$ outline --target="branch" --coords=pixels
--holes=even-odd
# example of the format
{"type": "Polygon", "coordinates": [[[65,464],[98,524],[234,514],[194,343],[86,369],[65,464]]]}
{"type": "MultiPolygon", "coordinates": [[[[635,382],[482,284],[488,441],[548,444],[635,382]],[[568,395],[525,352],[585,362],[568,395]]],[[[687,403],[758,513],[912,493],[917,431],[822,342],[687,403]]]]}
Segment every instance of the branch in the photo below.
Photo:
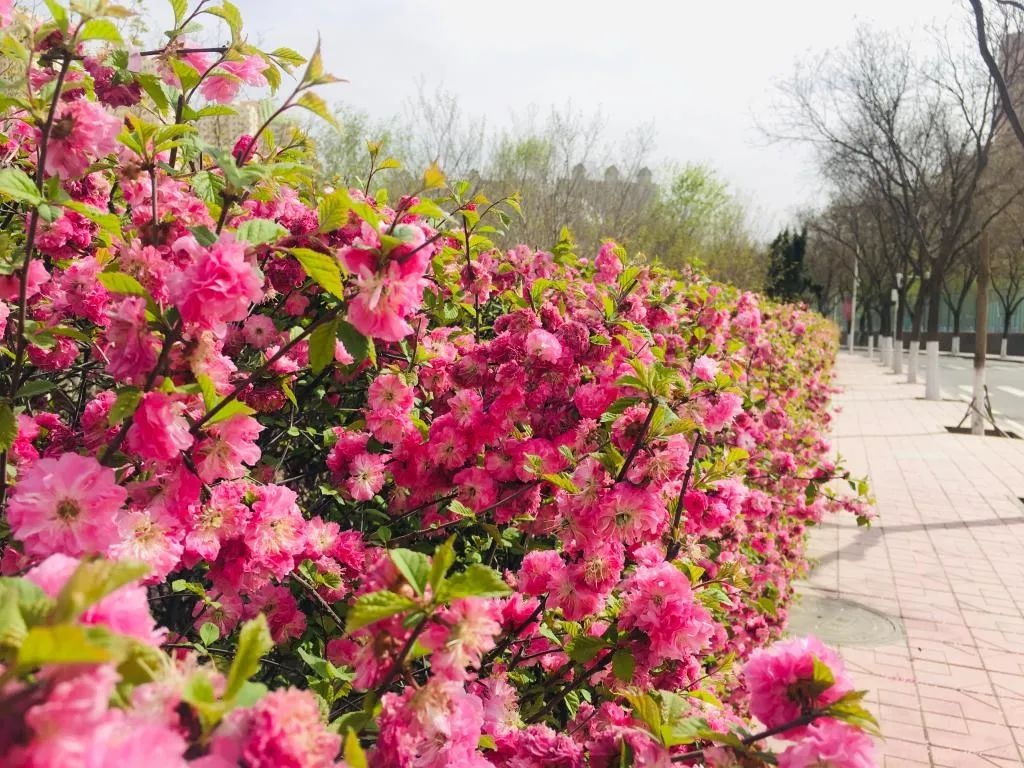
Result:
{"type": "MultiPolygon", "coordinates": [[[[974,12],[979,49],[980,53],[997,88],[1004,112],[1019,143],[1024,149],[1024,129],[1014,106],[1004,77],[989,47],[985,22],[984,11],[981,0],[969,0],[974,12]]],[[[1009,5],[1024,10],[1024,5],[1010,0],[996,0],[1003,5],[1009,5]]]]}

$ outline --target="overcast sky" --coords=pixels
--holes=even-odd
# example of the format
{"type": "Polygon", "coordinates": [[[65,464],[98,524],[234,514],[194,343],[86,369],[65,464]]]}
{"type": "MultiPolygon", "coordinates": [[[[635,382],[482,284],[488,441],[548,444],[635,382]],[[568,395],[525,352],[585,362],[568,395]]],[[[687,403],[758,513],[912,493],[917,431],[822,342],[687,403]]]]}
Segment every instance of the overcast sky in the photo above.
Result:
{"type": "Polygon", "coordinates": [[[917,38],[936,25],[962,30],[968,18],[965,0],[704,0],[526,0],[469,2],[448,0],[235,0],[243,11],[250,38],[268,50],[283,44],[304,53],[312,50],[319,32],[329,71],[351,82],[323,90],[329,102],[341,101],[381,118],[400,112],[421,79],[457,94],[465,111],[487,116],[489,125],[499,127],[532,105],[541,109],[570,102],[587,113],[600,107],[608,118],[610,135],[623,137],[632,126],[653,120],[658,138],[654,161],[709,162],[758,209],[765,228],[786,222],[799,207],[819,200],[820,190],[808,153],[791,145],[767,143],[756,122],[769,119],[776,83],[791,73],[797,58],[844,45],[860,22],[901,30],[917,38]]]}

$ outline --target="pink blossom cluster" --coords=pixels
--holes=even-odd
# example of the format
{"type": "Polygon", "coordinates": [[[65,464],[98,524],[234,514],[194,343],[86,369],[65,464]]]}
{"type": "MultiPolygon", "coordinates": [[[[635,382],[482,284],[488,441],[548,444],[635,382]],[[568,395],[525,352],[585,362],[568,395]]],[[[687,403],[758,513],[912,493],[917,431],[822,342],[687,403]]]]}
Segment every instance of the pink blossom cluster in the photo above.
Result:
{"type": "MultiPolygon", "coordinates": [[[[43,125],[14,104],[4,116],[5,169],[30,187],[3,199],[21,261],[0,265],[0,330],[5,353],[0,382],[2,573],[17,579],[17,619],[0,617],[1,711],[0,746],[16,766],[68,765],[331,766],[343,759],[383,766],[584,766],[696,764],[746,764],[750,715],[790,739],[781,766],[870,766],[871,739],[851,724],[855,693],[837,655],[813,639],[780,642],[795,579],[806,571],[806,528],[837,512],[864,513],[860,499],[817,492],[844,475],[827,444],[835,329],[805,308],[779,305],[692,274],[629,262],[624,250],[609,240],[591,262],[562,242],[554,252],[496,246],[480,217],[503,204],[465,198],[461,184],[443,186],[434,199],[319,188],[304,141],[280,146],[259,131],[221,152],[197,142],[188,124],[203,111],[191,98],[229,105],[243,87],[273,87],[294,64],[294,51],[259,52],[238,34],[231,11],[200,3],[195,14],[228,25],[233,44],[207,51],[185,40],[186,22],[155,55],[157,76],[128,49],[102,50],[54,22],[26,50],[30,100],[43,125]],[[18,645],[48,632],[60,639],[47,658],[18,645]],[[129,582],[95,575],[114,562],[141,566],[129,582]],[[269,640],[253,652],[253,633],[265,623],[269,640]]],[[[295,93],[326,80],[315,59],[295,93]]],[[[0,7],[0,24],[21,17],[0,7]]]]}

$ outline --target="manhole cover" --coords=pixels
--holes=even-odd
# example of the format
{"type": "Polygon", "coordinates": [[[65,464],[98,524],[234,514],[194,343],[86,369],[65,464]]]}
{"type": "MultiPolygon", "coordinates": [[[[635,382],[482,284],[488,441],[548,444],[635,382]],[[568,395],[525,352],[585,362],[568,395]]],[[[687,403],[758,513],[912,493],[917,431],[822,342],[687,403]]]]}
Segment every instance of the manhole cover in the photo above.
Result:
{"type": "Polygon", "coordinates": [[[802,593],[791,608],[787,632],[794,635],[813,634],[826,643],[842,645],[880,645],[899,640],[905,635],[900,621],[881,612],[851,600],[812,593],[802,593]]]}

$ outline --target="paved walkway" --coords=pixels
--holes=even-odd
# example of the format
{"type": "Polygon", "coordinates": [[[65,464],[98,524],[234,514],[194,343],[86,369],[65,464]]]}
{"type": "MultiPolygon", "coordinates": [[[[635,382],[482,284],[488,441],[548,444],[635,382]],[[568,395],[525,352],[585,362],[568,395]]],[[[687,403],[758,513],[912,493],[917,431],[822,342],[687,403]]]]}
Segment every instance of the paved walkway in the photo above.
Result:
{"type": "Polygon", "coordinates": [[[959,768],[1024,766],[1024,504],[1024,441],[952,435],[943,428],[958,423],[965,409],[961,403],[924,401],[922,385],[909,385],[863,356],[843,354],[839,364],[840,383],[844,388],[834,426],[833,444],[855,475],[868,474],[880,518],[870,529],[858,529],[853,519],[826,522],[812,537],[812,554],[819,562],[803,590],[813,597],[842,597],[883,613],[902,626],[902,634],[839,645],[858,686],[871,689],[870,705],[879,718],[886,738],[881,747],[884,768],[932,766],[959,768]]]}

